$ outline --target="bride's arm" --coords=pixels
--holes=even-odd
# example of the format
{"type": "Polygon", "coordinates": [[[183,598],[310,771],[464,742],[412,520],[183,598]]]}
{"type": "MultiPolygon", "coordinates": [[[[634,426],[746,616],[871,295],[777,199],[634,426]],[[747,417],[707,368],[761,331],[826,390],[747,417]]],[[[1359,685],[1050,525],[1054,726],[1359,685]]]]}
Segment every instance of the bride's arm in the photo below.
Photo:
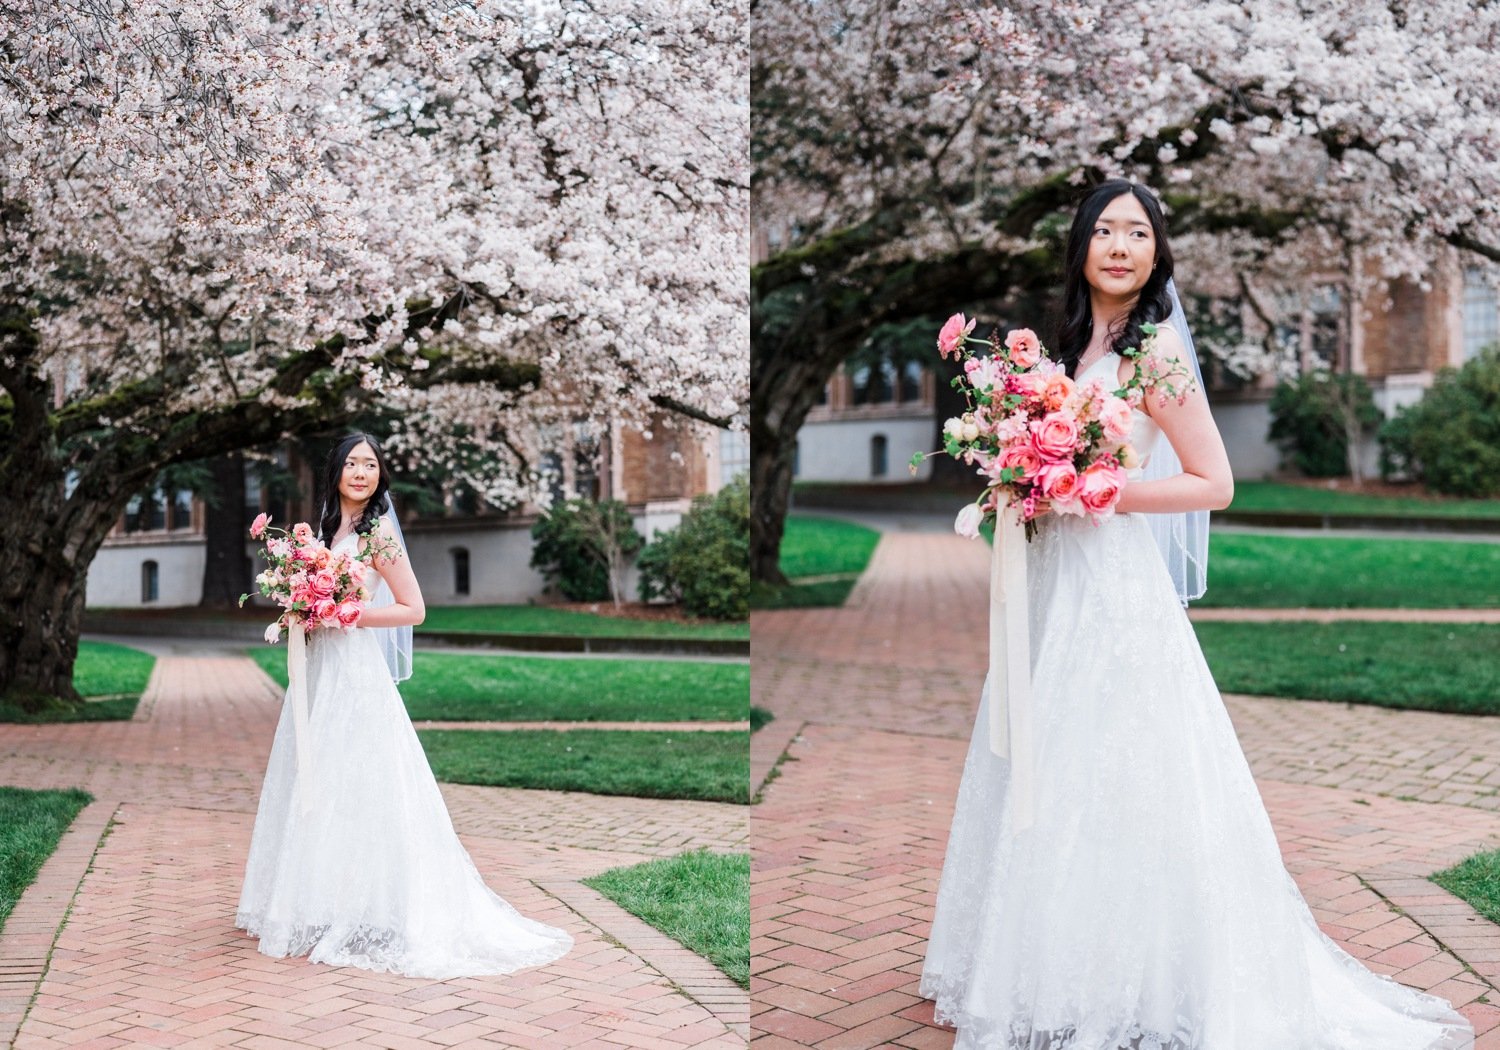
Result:
{"type": "MultiPolygon", "coordinates": [[[[1210,410],[1204,391],[1196,385],[1181,404],[1168,395],[1165,405],[1160,404],[1158,396],[1148,393],[1146,403],[1142,406],[1157,424],[1182,463],[1183,474],[1157,480],[1128,482],[1122,490],[1116,510],[1123,513],[1166,513],[1224,509],[1232,501],[1234,490],[1233,477],[1226,450],[1210,410]]],[[[1159,352],[1163,358],[1181,357],[1186,351],[1175,331],[1163,325],[1158,338],[1159,352]]]]}
{"type": "Polygon", "coordinates": [[[375,556],[375,564],[392,592],[394,603],[380,608],[366,608],[357,626],[367,628],[379,628],[420,625],[425,618],[425,606],[418,583],[407,556],[399,546],[394,546],[394,557],[375,556]]]}

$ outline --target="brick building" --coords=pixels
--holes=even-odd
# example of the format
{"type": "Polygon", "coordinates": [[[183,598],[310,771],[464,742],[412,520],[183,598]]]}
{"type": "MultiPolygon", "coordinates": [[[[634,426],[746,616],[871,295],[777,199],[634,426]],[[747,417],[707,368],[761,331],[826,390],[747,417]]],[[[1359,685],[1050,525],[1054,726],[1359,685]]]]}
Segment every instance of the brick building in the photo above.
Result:
{"type": "MultiPolygon", "coordinates": [[[[552,498],[584,497],[621,500],[627,504],[637,529],[647,538],[675,526],[696,495],[713,492],[738,474],[748,472],[749,448],[745,432],[718,431],[706,439],[695,438],[693,430],[668,428],[657,423],[649,441],[638,431],[618,426],[592,455],[576,455],[571,435],[552,435],[548,443],[558,450],[542,458],[557,473],[552,498]]],[[[508,511],[493,510],[467,492],[445,491],[443,512],[417,516],[404,507],[400,514],[412,562],[429,605],[523,603],[542,594],[545,580],[530,566],[531,530],[539,509],[530,504],[508,511]]],[[[205,558],[204,505],[189,490],[157,491],[135,497],[90,566],[87,594],[89,608],[190,606],[200,601],[205,558]]],[[[300,461],[289,447],[277,453],[278,464],[296,480],[285,498],[261,486],[258,473],[247,471],[246,499],[247,519],[268,510],[277,522],[314,521],[314,465],[300,461]]],[[[635,595],[636,578],[632,569],[625,581],[627,595],[635,595]]],[[[247,542],[247,558],[259,547],[247,542]]]]}

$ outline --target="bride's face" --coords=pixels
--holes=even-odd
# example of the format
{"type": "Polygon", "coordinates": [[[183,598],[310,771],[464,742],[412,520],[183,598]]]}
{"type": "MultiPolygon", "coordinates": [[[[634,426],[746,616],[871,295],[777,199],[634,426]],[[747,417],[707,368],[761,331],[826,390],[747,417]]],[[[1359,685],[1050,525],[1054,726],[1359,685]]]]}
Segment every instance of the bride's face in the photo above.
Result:
{"type": "Polygon", "coordinates": [[[1094,224],[1085,265],[1085,278],[1092,287],[1110,298],[1128,299],[1136,295],[1149,279],[1156,260],[1156,243],[1154,233],[1145,209],[1132,193],[1122,193],[1107,204],[1094,224]]]}
{"type": "Polygon", "coordinates": [[[379,479],[379,464],[371,447],[367,442],[360,442],[349,451],[343,466],[339,484],[340,495],[350,502],[361,504],[368,500],[375,489],[379,479]]]}

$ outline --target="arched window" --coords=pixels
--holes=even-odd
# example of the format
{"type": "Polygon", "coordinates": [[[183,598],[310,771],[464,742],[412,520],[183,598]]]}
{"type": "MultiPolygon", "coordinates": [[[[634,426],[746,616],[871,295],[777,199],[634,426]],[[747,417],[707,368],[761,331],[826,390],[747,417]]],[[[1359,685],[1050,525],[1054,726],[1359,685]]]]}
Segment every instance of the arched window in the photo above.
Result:
{"type": "Polygon", "coordinates": [[[159,601],[159,567],[157,561],[149,560],[142,563],[142,603],[159,601]]]}
{"type": "Polygon", "coordinates": [[[453,566],[454,592],[458,595],[470,595],[470,554],[468,548],[456,547],[451,549],[451,554],[453,566]]]}
{"type": "Polygon", "coordinates": [[[885,434],[876,434],[871,438],[870,447],[871,477],[885,477],[888,470],[888,442],[885,434]]]}

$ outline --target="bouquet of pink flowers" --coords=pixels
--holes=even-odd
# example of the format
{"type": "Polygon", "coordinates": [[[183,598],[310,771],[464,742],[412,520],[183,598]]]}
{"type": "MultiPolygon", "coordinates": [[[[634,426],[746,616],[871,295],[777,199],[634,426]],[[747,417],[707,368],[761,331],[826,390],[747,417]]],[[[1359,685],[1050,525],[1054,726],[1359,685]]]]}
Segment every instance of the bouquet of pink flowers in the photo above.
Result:
{"type": "MultiPolygon", "coordinates": [[[[319,627],[353,628],[358,623],[371,596],[365,584],[367,561],[382,549],[382,538],[372,531],[372,540],[363,555],[346,551],[332,552],[319,541],[308,523],[297,523],[290,531],[268,528],[271,516],[262,512],[249,529],[252,539],[266,539],[266,546],[259,552],[270,565],[255,578],[261,594],[276,601],[284,610],[280,617],[266,628],[265,641],[275,644],[294,618],[301,620],[308,631],[319,627]]],[[[240,596],[241,607],[250,595],[240,596]]]]}
{"type": "MultiPolygon", "coordinates": [[[[1194,381],[1176,358],[1164,362],[1156,350],[1156,326],[1141,326],[1148,334],[1141,347],[1122,350],[1137,366],[1127,385],[1115,389],[1102,377],[1075,384],[1061,363],[1049,359],[1036,334],[1028,329],[1011,330],[1001,344],[997,333],[987,341],[971,337],[976,322],[959,313],[947,320],[937,339],[940,356],[963,359],[964,374],[952,380],[955,388],[963,391],[969,410],[945,421],[943,451],[975,467],[989,482],[980,497],[961,511],[954,525],[959,534],[977,538],[982,522],[995,520],[1002,506],[1019,503],[1029,539],[1039,500],[1046,499],[1054,512],[1089,517],[1098,524],[1113,513],[1126,480],[1125,471],[1139,465],[1139,457],[1130,442],[1135,411],[1150,391],[1184,400],[1194,381]],[[968,344],[984,345],[988,352],[975,354],[968,344]],[[1180,387],[1173,380],[1188,377],[1180,387]]],[[[928,453],[917,453],[910,463],[913,472],[928,453]]]]}

